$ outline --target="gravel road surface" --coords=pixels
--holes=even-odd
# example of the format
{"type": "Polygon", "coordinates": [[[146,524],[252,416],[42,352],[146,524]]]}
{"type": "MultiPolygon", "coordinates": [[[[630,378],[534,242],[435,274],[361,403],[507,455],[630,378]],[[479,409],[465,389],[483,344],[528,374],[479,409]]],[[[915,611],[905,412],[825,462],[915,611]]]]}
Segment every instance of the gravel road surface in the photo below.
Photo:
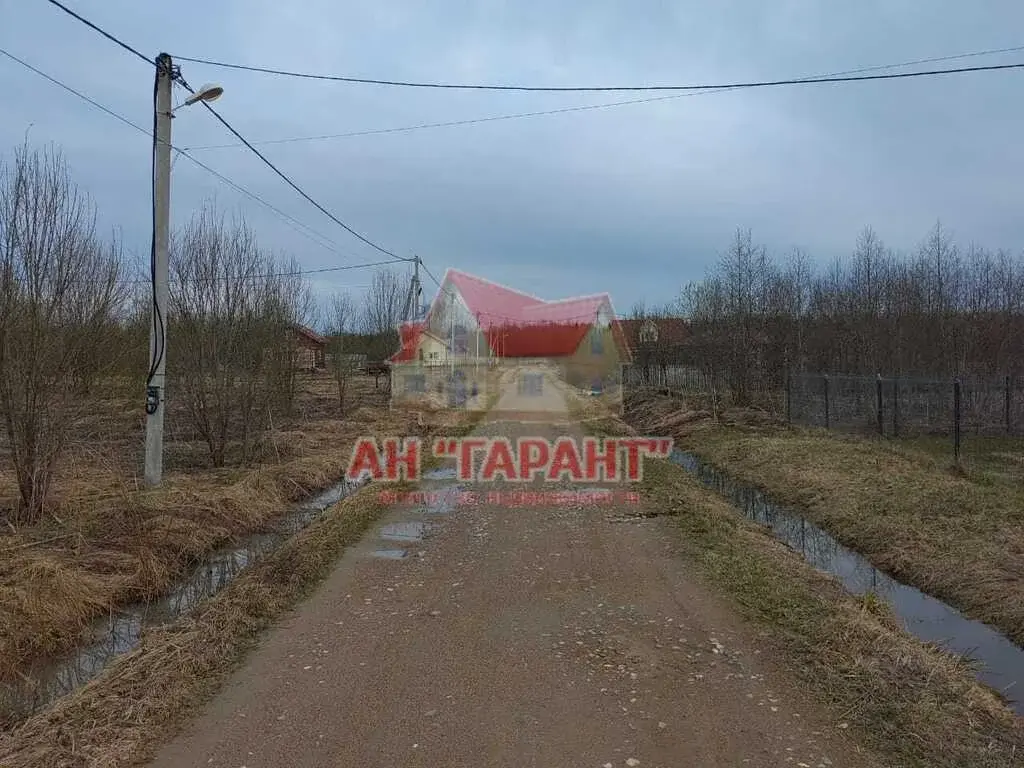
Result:
{"type": "MultiPolygon", "coordinates": [[[[615,522],[630,509],[588,504],[510,507],[506,504],[445,504],[433,497],[430,504],[399,502],[359,546],[350,549],[321,588],[273,630],[187,730],[164,748],[152,765],[257,768],[444,766],[660,767],[699,766],[871,766],[837,715],[823,710],[777,661],[760,652],[759,633],[743,622],[689,570],[670,520],[615,522]]],[[[520,394],[513,383],[501,397],[500,411],[548,414],[549,423],[484,422],[477,435],[566,435],[564,390],[548,378],[541,394],[520,394]]],[[[432,479],[424,487],[459,498],[451,480],[432,479]]]]}

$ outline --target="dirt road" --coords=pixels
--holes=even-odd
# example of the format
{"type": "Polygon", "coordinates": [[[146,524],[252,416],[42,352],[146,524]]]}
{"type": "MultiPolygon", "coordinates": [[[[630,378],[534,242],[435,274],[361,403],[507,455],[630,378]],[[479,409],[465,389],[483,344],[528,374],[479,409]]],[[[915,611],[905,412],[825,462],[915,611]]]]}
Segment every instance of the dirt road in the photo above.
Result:
{"type": "MultiPolygon", "coordinates": [[[[460,506],[452,511],[399,504],[384,523],[427,522],[434,526],[422,541],[400,544],[372,536],[347,554],[318,592],[275,629],[186,733],[165,747],[152,765],[269,768],[327,766],[870,766],[835,716],[820,709],[775,662],[759,654],[758,637],[692,576],[676,550],[672,524],[658,519],[641,523],[612,522],[609,517],[629,510],[582,506],[554,507],[460,506]],[[400,560],[374,556],[375,550],[403,547],[410,553],[400,560]]],[[[567,411],[561,392],[549,382],[540,396],[506,391],[501,410],[542,411],[561,421],[567,411]]],[[[489,422],[477,430],[484,435],[564,434],[565,426],[489,422]]],[[[437,479],[426,486],[452,487],[437,479]]]]}

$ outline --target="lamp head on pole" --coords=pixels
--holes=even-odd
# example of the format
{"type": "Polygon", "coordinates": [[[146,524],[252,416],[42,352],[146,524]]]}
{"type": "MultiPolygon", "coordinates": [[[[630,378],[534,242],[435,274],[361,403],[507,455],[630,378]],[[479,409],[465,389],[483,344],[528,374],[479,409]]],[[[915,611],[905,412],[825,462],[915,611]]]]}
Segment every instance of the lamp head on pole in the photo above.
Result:
{"type": "Polygon", "coordinates": [[[200,101],[207,102],[212,102],[220,98],[224,91],[223,87],[215,84],[206,84],[184,101],[184,106],[189,106],[200,101]]]}

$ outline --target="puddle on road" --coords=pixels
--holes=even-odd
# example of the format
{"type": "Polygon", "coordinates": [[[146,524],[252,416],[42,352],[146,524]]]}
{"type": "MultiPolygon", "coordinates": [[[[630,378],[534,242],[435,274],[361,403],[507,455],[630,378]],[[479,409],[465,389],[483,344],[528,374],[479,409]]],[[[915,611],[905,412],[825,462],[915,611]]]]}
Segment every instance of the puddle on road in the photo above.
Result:
{"type": "Polygon", "coordinates": [[[280,547],[290,536],[308,526],[326,510],[358,488],[361,484],[342,481],[317,495],[277,520],[271,531],[252,534],[229,546],[211,553],[162,598],[129,606],[95,621],[88,632],[88,639],[72,656],[58,660],[45,660],[23,671],[26,679],[0,685],[0,724],[19,721],[83,685],[100,674],[112,660],[137,646],[144,631],[170,622],[187,613],[199,603],[220,591],[248,566],[280,547]]]}
{"type": "Polygon", "coordinates": [[[671,460],[693,474],[707,487],[727,497],[749,519],[769,527],[775,537],[800,554],[814,567],[837,577],[850,592],[857,595],[873,593],[887,602],[909,631],[921,640],[938,645],[979,662],[976,674],[979,680],[1006,696],[1015,712],[1024,716],[1024,650],[994,629],[981,622],[968,619],[946,603],[898,581],[875,568],[866,558],[836,541],[832,536],[794,511],[778,505],[757,488],[737,481],[692,454],[676,449],[671,456],[671,460]]]}
{"type": "Polygon", "coordinates": [[[427,535],[429,528],[425,523],[416,521],[417,522],[403,522],[386,525],[381,528],[379,534],[380,538],[385,540],[402,541],[420,541],[427,535]]]}
{"type": "Polygon", "coordinates": [[[424,516],[446,515],[451,514],[459,504],[464,490],[458,485],[451,485],[438,488],[424,490],[421,502],[417,506],[416,511],[424,516]]]}
{"type": "Polygon", "coordinates": [[[456,467],[444,467],[431,470],[424,473],[423,478],[425,480],[437,481],[438,480],[456,480],[457,476],[456,467]]]}
{"type": "Polygon", "coordinates": [[[380,550],[376,550],[371,554],[375,557],[385,559],[402,559],[408,556],[407,550],[399,549],[382,549],[380,550]]]}

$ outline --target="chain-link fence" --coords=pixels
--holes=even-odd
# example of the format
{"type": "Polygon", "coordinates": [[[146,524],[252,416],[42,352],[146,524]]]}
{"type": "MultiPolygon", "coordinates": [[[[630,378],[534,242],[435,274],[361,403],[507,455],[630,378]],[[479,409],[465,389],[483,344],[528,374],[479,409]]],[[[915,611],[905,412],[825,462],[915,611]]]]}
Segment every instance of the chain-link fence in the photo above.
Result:
{"type": "Polygon", "coordinates": [[[959,439],[962,434],[1015,436],[1024,434],[1024,382],[1007,376],[939,379],[934,378],[836,375],[799,373],[789,376],[786,392],[786,416],[790,424],[875,433],[883,436],[902,437],[921,435],[951,435],[954,440],[954,450],[959,452],[959,439]]]}

